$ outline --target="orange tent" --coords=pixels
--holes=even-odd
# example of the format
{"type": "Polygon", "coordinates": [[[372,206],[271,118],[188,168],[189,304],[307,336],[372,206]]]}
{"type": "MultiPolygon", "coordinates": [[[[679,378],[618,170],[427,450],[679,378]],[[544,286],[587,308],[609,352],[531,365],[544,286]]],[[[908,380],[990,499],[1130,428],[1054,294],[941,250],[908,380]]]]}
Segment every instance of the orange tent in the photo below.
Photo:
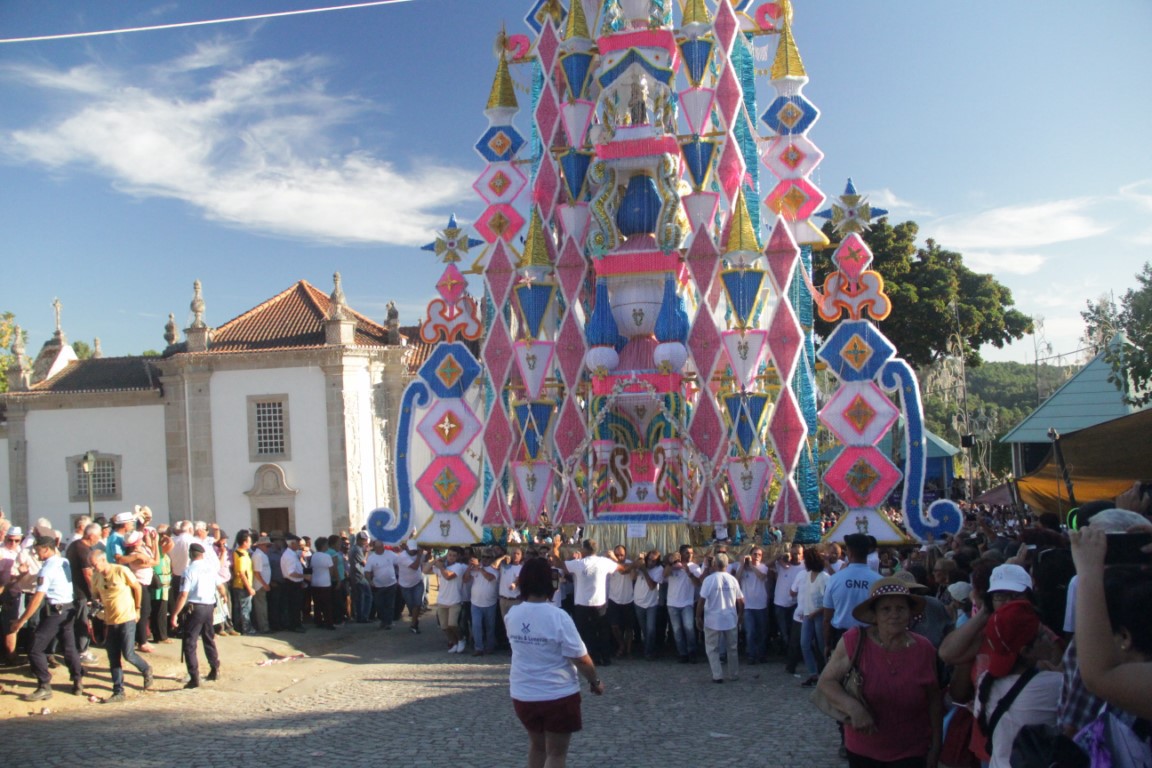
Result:
{"type": "MultiPolygon", "coordinates": [[[[1137,481],[1152,480],[1152,409],[1147,409],[1127,416],[1082,429],[1061,438],[1061,446],[1077,502],[1114,498],[1137,481]]],[[[1063,516],[1070,508],[1067,490],[1054,454],[1051,450],[1044,463],[1039,469],[1017,481],[1020,498],[1035,510],[1058,512],[1063,516]]]]}

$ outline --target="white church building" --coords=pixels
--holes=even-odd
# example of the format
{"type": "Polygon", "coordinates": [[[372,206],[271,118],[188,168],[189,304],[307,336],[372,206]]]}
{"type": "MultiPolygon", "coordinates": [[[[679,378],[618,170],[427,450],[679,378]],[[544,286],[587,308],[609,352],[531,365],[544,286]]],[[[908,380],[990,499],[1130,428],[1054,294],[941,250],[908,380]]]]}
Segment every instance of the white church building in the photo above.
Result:
{"type": "Polygon", "coordinates": [[[393,455],[398,408],[415,356],[427,351],[401,334],[393,309],[383,326],[347,307],[338,274],[330,295],[302,280],[216,329],[207,326],[199,282],[191,305],[194,320],[180,341],[171,315],[165,337],[168,345],[161,357],[100,357],[78,360],[61,329],[57,308],[57,331],[32,362],[25,355],[18,335],[12,350],[16,361],[8,372],[9,392],[0,396],[0,506],[20,526],[45,516],[62,530],[90,508],[107,518],[136,504],[148,504],[158,522],[192,519],[218,523],[229,535],[242,527],[318,536],[361,527],[371,509],[394,503],[393,455]],[[94,465],[84,464],[89,451],[95,454],[94,465]]]}

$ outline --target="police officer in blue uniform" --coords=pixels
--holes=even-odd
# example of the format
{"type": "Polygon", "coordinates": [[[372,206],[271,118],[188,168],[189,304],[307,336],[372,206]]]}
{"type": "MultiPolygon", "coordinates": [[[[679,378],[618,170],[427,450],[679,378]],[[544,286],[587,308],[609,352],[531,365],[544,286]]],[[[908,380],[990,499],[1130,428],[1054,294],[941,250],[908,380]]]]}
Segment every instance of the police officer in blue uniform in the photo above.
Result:
{"type": "Polygon", "coordinates": [[[46,650],[54,639],[59,638],[71,676],[73,695],[83,695],[83,669],[75,641],[73,628],[77,611],[75,604],[71,568],[69,561],[59,553],[55,537],[41,536],[35,540],[34,551],[43,564],[38,577],[36,590],[23,614],[9,630],[16,634],[47,602],[47,610],[34,632],[29,655],[30,665],[39,685],[36,690],[21,697],[25,701],[42,701],[52,697],[51,677],[46,650]]]}

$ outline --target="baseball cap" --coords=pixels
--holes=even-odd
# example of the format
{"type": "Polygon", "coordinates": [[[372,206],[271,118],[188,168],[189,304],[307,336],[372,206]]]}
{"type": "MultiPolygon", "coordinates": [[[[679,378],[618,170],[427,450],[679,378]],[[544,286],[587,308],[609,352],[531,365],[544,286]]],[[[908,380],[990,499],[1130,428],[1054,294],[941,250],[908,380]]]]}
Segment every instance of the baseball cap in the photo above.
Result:
{"type": "Polygon", "coordinates": [[[1023,593],[1033,588],[1032,578],[1024,568],[1015,564],[1008,563],[997,566],[991,573],[988,592],[992,593],[1000,591],[1006,591],[1018,593],[1023,593]]]}
{"type": "Polygon", "coordinates": [[[419,550],[419,543],[413,539],[409,539],[406,546],[410,552],[415,552],[419,550]]]}
{"type": "Polygon", "coordinates": [[[204,554],[205,550],[201,544],[193,542],[189,546],[189,554],[195,553],[204,554]]]}
{"type": "Polygon", "coordinates": [[[356,540],[365,540],[369,539],[369,534],[365,531],[361,531],[356,534],[356,540]]]}
{"type": "Polygon", "coordinates": [[[948,591],[953,600],[957,602],[962,602],[966,600],[971,596],[972,588],[971,584],[967,582],[956,582],[948,586],[948,591]]]}
{"type": "Polygon", "coordinates": [[[1017,600],[1007,603],[993,613],[989,620],[985,633],[990,651],[988,673],[995,678],[1003,677],[1011,672],[1017,661],[1020,652],[1034,641],[1040,628],[1040,618],[1034,607],[1026,601],[1017,600]]]}

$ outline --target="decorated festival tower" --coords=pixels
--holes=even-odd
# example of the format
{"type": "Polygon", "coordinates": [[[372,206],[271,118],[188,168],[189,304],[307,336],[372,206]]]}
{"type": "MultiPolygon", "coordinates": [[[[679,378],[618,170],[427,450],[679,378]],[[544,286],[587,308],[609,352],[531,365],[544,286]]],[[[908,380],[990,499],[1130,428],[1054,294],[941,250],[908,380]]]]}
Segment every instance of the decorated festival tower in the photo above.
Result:
{"type": "MultiPolygon", "coordinates": [[[[836,251],[843,281],[818,292],[811,283],[811,249],[829,244],[812,219],[825,200],[809,177],[823,156],[806,134],[820,114],[801,92],[808,80],[793,33],[790,0],[535,0],[526,19],[531,35],[499,33],[495,75],[485,111],[489,124],[474,146],[486,164],[474,185],[485,206],[474,225],[482,240],[472,240],[453,220],[429,248],[447,265],[420,335],[436,347],[405,396],[398,440],[399,511],[376,517],[384,538],[397,541],[414,529],[422,543],[463,543],[480,539],[482,530],[535,524],[543,513],[560,526],[595,526],[605,540],[645,542],[666,548],[736,522],[744,535],[757,536],[768,523],[799,526],[799,536],[818,537],[809,515],[818,505],[813,297],[831,312],[841,294],[854,296],[861,272],[848,265],[862,242],[856,232],[836,251]],[[757,88],[766,73],[774,94],[762,115],[757,108],[757,88]],[[774,41],[765,73],[755,63],[774,41]],[[466,291],[472,273],[477,299],[466,291]]],[[[916,387],[886,356],[852,374],[833,367],[838,378],[878,411],[875,426],[845,442],[854,449],[892,422],[875,399],[896,382],[916,387]]],[[[875,504],[892,473],[864,456],[843,475],[872,466],[885,480],[849,500],[839,474],[833,489],[856,512],[875,504]]],[[[900,391],[910,435],[922,427],[918,399],[900,391]]],[[[849,318],[872,329],[838,332],[869,343],[881,336],[858,309],[849,318]]],[[[825,407],[824,422],[834,429],[842,423],[825,407]]]]}

